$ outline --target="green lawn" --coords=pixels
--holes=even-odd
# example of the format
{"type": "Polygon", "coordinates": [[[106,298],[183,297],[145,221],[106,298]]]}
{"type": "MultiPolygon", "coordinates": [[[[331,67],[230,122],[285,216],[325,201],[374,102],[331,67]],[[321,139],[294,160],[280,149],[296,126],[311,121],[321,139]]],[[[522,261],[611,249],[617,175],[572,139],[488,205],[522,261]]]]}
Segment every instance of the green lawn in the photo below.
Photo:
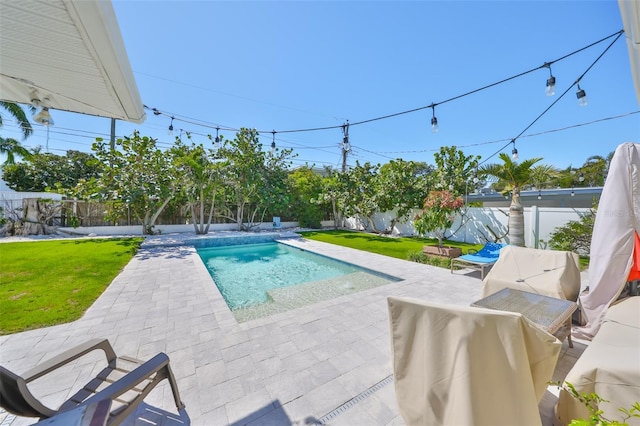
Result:
{"type": "Polygon", "coordinates": [[[138,237],[124,239],[91,239],[4,243],[0,244],[0,334],[7,334],[69,322],[78,319],[106,288],[133,256],[143,239],[138,237]]]}
{"type": "MultiPolygon", "coordinates": [[[[421,255],[422,247],[426,245],[437,245],[437,240],[415,237],[409,237],[395,238],[360,232],[341,230],[330,230],[328,231],[314,231],[298,232],[305,238],[330,243],[380,254],[401,259],[417,261],[437,266],[448,268],[450,264],[450,259],[421,255]]],[[[471,249],[480,250],[484,245],[463,243],[451,241],[444,241],[442,245],[461,248],[464,255],[471,249]]],[[[589,264],[589,257],[580,257],[580,266],[581,270],[587,269],[589,264]]]]}
{"type": "MultiPolygon", "coordinates": [[[[325,242],[389,256],[401,259],[408,260],[417,253],[422,252],[423,245],[437,245],[437,240],[415,237],[390,237],[358,232],[341,230],[331,230],[329,231],[319,231],[299,232],[305,238],[325,242]]],[[[448,241],[444,241],[442,245],[461,248],[465,255],[470,248],[478,250],[484,245],[478,245],[448,241]]]]}

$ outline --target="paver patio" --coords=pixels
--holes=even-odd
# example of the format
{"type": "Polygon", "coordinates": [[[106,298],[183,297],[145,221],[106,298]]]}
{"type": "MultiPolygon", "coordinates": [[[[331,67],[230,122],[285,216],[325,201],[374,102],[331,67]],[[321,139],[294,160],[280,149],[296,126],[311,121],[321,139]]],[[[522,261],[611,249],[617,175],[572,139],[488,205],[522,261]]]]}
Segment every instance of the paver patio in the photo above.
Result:
{"type": "MultiPolygon", "coordinates": [[[[468,305],[481,297],[481,282],[475,274],[451,274],[449,270],[303,239],[286,239],[287,244],[340,259],[404,279],[380,287],[244,323],[237,323],[193,247],[145,245],[80,320],[67,324],[0,337],[0,359],[3,365],[19,373],[62,350],[95,337],[109,338],[117,353],[146,359],[162,351],[169,355],[183,401],[193,425],[302,425],[320,422],[333,425],[401,425],[393,387],[386,298],[391,295],[420,298],[445,304],[468,305]]],[[[95,368],[97,357],[69,369],[62,377],[43,380],[33,389],[53,404],[67,396],[57,390],[68,387],[82,374],[95,368]]],[[[585,346],[579,342],[570,350],[565,341],[554,380],[561,380],[585,346]]],[[[146,399],[148,403],[172,411],[173,407],[168,386],[163,384],[146,399]]],[[[556,398],[548,391],[540,406],[544,425],[551,425],[551,410],[556,398]]],[[[5,416],[2,425],[25,425],[36,420],[5,416]]]]}

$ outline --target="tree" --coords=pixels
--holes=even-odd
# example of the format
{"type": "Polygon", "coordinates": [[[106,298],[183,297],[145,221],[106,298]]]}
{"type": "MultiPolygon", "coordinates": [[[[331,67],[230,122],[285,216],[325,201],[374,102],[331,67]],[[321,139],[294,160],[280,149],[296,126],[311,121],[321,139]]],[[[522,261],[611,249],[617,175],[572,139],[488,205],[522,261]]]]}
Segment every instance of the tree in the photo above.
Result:
{"type": "Polygon", "coordinates": [[[81,179],[88,180],[100,175],[102,165],[93,155],[77,151],[70,150],[63,156],[50,153],[42,153],[36,150],[29,158],[24,161],[4,166],[2,170],[2,177],[9,187],[17,191],[32,192],[54,191],[64,193],[74,189],[81,179]]]}
{"type": "Polygon", "coordinates": [[[340,225],[340,213],[339,208],[341,197],[345,192],[342,184],[341,175],[337,170],[328,167],[324,169],[326,175],[321,182],[322,186],[317,198],[312,200],[313,203],[320,204],[329,203],[331,206],[334,223],[334,227],[337,229],[340,225]]]}
{"type": "Polygon", "coordinates": [[[466,194],[471,190],[473,190],[478,182],[474,180],[477,176],[478,163],[481,157],[480,156],[466,155],[455,146],[443,146],[434,155],[436,166],[432,179],[432,184],[435,189],[447,189],[455,194],[460,195],[466,194]]]}
{"type": "Polygon", "coordinates": [[[288,205],[287,190],[287,166],[292,150],[288,149],[281,150],[277,149],[268,153],[264,152],[258,138],[258,132],[254,129],[242,128],[233,140],[226,140],[218,152],[221,162],[221,168],[224,181],[224,203],[221,207],[220,216],[236,222],[239,230],[249,230],[261,223],[268,211],[274,212],[288,205]]]}
{"type": "Polygon", "coordinates": [[[580,172],[584,178],[585,184],[592,187],[597,186],[603,186],[606,175],[607,175],[610,162],[613,157],[614,152],[610,152],[606,158],[598,155],[591,156],[587,159],[582,167],[581,166],[580,172]]]}
{"type": "Polygon", "coordinates": [[[115,219],[125,214],[128,208],[135,217],[142,222],[144,235],[154,234],[153,227],[158,217],[179,190],[179,186],[182,181],[179,171],[173,164],[170,152],[163,152],[156,147],[156,139],[141,135],[137,131],[130,137],[120,138],[115,141],[116,149],[112,150],[109,144],[98,138],[91,148],[103,166],[103,171],[99,177],[80,181],[75,194],[80,198],[91,198],[106,202],[110,209],[108,218],[115,219]]]}
{"type": "Polygon", "coordinates": [[[321,196],[323,189],[323,177],[311,167],[307,165],[299,168],[290,173],[288,177],[292,191],[292,212],[297,219],[300,227],[321,228],[321,222],[324,218],[328,209],[330,209],[330,202],[324,200],[321,196]]]}
{"type": "Polygon", "coordinates": [[[429,232],[434,232],[438,240],[438,246],[442,247],[442,241],[447,228],[451,227],[456,213],[463,207],[464,203],[462,197],[454,195],[453,192],[446,190],[429,191],[429,195],[425,198],[422,212],[416,215],[414,219],[414,227],[419,234],[423,235],[429,232]]]}
{"type": "Polygon", "coordinates": [[[363,166],[356,160],[356,166],[346,172],[339,175],[341,191],[338,204],[342,212],[348,216],[356,216],[365,221],[368,229],[374,232],[380,232],[376,227],[373,219],[373,215],[381,210],[376,195],[377,178],[380,166],[371,164],[367,161],[363,166]]]}
{"type": "Polygon", "coordinates": [[[406,161],[398,159],[385,164],[380,167],[375,187],[377,202],[380,212],[394,211],[395,215],[384,232],[391,233],[399,221],[407,219],[412,210],[421,208],[424,199],[429,187],[428,178],[433,169],[422,162],[406,161]]]}
{"type": "MultiPolygon", "coordinates": [[[[185,145],[178,136],[175,145],[171,149],[175,164],[181,178],[180,192],[185,198],[188,205],[196,234],[207,234],[214,214],[216,197],[221,191],[222,182],[219,165],[215,162],[216,158],[214,151],[207,152],[202,144],[197,145],[193,143],[189,146],[185,145]]],[[[187,138],[191,140],[191,136],[187,133],[187,138]]]]}
{"type": "Polygon", "coordinates": [[[520,163],[514,162],[509,155],[501,152],[499,156],[504,164],[489,164],[484,166],[480,169],[480,173],[498,178],[504,185],[503,193],[511,192],[512,196],[511,201],[509,217],[509,237],[511,245],[520,246],[524,247],[524,221],[523,208],[520,201],[520,192],[522,187],[526,184],[531,182],[531,174],[533,165],[543,159],[541,158],[534,158],[525,160],[520,163]]]}
{"type": "Polygon", "coordinates": [[[553,179],[557,177],[559,172],[553,166],[549,165],[538,165],[531,168],[531,182],[535,185],[536,189],[542,189],[549,188],[552,184],[553,179]]]}
{"type": "MultiPolygon", "coordinates": [[[[23,147],[19,141],[13,138],[7,138],[0,136],[0,153],[5,154],[7,157],[3,165],[15,164],[15,156],[18,155],[26,159],[30,157],[30,153],[27,149],[23,147]]],[[[8,112],[17,122],[23,134],[23,139],[27,138],[33,133],[33,129],[23,109],[17,104],[9,102],[0,101],[0,107],[8,112]]],[[[0,115],[0,129],[3,124],[3,118],[1,113],[0,115]]]]}

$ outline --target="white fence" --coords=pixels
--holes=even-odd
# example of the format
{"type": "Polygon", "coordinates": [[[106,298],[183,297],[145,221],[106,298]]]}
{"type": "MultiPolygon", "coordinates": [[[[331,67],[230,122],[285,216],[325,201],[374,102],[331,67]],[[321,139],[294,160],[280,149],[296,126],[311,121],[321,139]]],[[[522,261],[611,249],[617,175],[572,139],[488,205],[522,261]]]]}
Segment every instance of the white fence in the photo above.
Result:
{"type": "MultiPolygon", "coordinates": [[[[447,230],[446,234],[450,240],[469,243],[482,244],[486,242],[495,240],[494,234],[500,237],[505,236],[500,240],[508,243],[508,208],[490,208],[468,208],[463,215],[457,216],[451,228],[447,230]]],[[[573,208],[541,207],[533,206],[524,208],[525,246],[535,248],[545,248],[545,243],[541,244],[540,241],[548,242],[552,233],[559,227],[563,226],[570,221],[576,221],[589,212],[589,208],[573,208]]],[[[392,231],[392,235],[416,235],[412,220],[401,223],[397,224],[392,231]]],[[[390,213],[379,213],[374,216],[374,222],[377,230],[384,230],[388,228],[394,215],[390,213]]],[[[357,218],[346,218],[343,225],[347,228],[357,230],[367,230],[367,224],[357,218]]],[[[435,234],[430,234],[426,236],[435,238],[435,234]]],[[[409,216],[414,217],[417,210],[409,216]]]]}

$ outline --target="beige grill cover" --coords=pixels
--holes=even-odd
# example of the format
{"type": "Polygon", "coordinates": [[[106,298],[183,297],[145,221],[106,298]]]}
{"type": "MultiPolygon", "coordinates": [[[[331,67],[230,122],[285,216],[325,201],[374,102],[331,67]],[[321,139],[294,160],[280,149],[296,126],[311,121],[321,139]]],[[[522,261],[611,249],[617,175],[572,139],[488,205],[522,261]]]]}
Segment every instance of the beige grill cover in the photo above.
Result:
{"type": "Polygon", "coordinates": [[[513,246],[507,246],[501,250],[499,259],[484,279],[483,284],[483,298],[504,288],[510,288],[567,300],[576,301],[580,290],[579,256],[573,252],[544,250],[513,246]]]}
{"type": "Polygon", "coordinates": [[[541,425],[538,403],[547,389],[547,383],[552,377],[561,346],[559,341],[519,314],[469,307],[434,305],[419,300],[389,297],[388,302],[396,395],[401,415],[407,425],[541,425]]]}

